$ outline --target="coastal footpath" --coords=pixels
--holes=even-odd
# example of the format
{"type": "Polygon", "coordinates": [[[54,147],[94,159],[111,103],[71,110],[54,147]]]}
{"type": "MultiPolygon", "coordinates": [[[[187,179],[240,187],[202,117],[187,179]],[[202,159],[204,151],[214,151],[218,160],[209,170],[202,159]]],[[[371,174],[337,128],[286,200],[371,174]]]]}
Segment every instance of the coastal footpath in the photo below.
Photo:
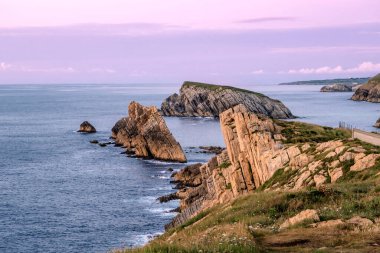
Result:
{"type": "Polygon", "coordinates": [[[269,251],[294,252],[314,251],[323,249],[327,252],[355,251],[366,252],[375,252],[380,238],[380,147],[375,146],[352,139],[349,131],[296,122],[275,120],[252,113],[244,105],[238,105],[220,114],[220,123],[227,149],[204,164],[195,164],[187,167],[172,176],[178,190],[170,199],[180,199],[180,212],[166,228],[167,232],[140,249],[126,250],[126,252],[201,252],[265,252],[269,251]]]}
{"type": "Polygon", "coordinates": [[[254,113],[271,117],[271,118],[284,119],[294,118],[293,114],[290,111],[282,102],[268,97],[262,94],[247,90],[228,86],[216,85],[203,83],[191,82],[186,81],[182,86],[179,94],[174,94],[165,99],[161,106],[161,111],[164,116],[197,117],[219,117],[219,114],[237,105],[241,104],[245,106],[247,110],[254,113]]]}
{"type": "Polygon", "coordinates": [[[380,74],[379,74],[369,80],[368,82],[357,89],[352,97],[352,100],[359,101],[364,101],[376,103],[380,103],[380,74]]]}

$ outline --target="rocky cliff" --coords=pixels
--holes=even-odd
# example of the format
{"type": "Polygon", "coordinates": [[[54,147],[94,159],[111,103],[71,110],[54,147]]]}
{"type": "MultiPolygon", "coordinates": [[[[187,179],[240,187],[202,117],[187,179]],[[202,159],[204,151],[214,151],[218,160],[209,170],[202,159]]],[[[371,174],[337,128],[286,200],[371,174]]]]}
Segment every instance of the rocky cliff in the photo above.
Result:
{"type": "Polygon", "coordinates": [[[127,153],[132,153],[139,157],[147,157],[162,160],[183,162],[187,161],[184,153],[179,143],[175,139],[169,130],[164,120],[156,107],[145,107],[136,102],[131,102],[128,108],[129,116],[119,120],[112,129],[112,136],[115,140],[116,144],[121,145],[125,148],[127,153]]]}
{"type": "Polygon", "coordinates": [[[365,101],[377,103],[380,103],[380,74],[379,74],[374,77],[370,79],[367,83],[361,86],[357,89],[352,97],[352,100],[361,101],[365,101]]]}
{"type": "Polygon", "coordinates": [[[242,104],[223,112],[220,116],[220,123],[227,149],[203,165],[199,164],[187,167],[173,176],[174,181],[179,189],[175,195],[180,201],[180,214],[166,228],[177,226],[202,211],[219,203],[225,203],[239,196],[258,189],[279,191],[290,190],[298,190],[307,186],[319,187],[328,183],[333,183],[345,177],[352,177],[358,173],[379,164],[380,150],[374,150],[369,146],[362,146],[360,142],[349,139],[350,133],[341,130],[295,122],[276,121],[268,118],[258,116],[250,112],[242,104]]]}
{"type": "Polygon", "coordinates": [[[272,99],[262,94],[242,89],[232,87],[191,82],[185,82],[182,86],[179,94],[174,94],[169,97],[162,103],[161,108],[163,115],[168,116],[202,117],[218,117],[220,113],[237,105],[242,104],[246,107],[248,111],[268,116],[272,118],[280,118],[285,119],[294,117],[288,108],[281,103],[280,101],[272,99]]]}

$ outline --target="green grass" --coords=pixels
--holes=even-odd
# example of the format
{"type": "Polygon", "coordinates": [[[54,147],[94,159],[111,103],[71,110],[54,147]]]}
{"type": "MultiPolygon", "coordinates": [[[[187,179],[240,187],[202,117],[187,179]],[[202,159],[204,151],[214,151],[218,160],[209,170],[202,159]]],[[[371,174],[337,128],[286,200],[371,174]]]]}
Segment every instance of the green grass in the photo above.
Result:
{"type": "Polygon", "coordinates": [[[182,88],[197,87],[214,91],[219,90],[227,90],[227,89],[240,92],[252,94],[263,97],[267,97],[265,95],[252,91],[240,88],[230,86],[220,85],[211,84],[196,82],[189,81],[185,81],[182,86],[182,88]]]}
{"type": "Polygon", "coordinates": [[[286,139],[285,143],[295,143],[316,142],[318,143],[332,140],[345,139],[352,137],[350,131],[328,127],[326,127],[310,124],[298,122],[275,120],[276,124],[283,128],[281,133],[286,139]]]}
{"type": "Polygon", "coordinates": [[[219,165],[219,168],[224,169],[229,167],[230,165],[231,167],[231,162],[227,161],[229,162],[226,161],[222,163],[219,165]]]}

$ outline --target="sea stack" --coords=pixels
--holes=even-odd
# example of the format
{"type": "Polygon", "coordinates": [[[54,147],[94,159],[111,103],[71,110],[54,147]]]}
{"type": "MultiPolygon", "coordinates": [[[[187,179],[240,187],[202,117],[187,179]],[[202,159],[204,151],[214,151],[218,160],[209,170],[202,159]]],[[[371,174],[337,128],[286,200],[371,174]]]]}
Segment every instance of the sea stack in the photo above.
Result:
{"type": "Polygon", "coordinates": [[[293,114],[290,111],[281,101],[270,98],[262,94],[247,90],[233,87],[185,81],[182,86],[179,94],[174,94],[170,96],[162,103],[161,107],[162,115],[167,116],[194,117],[219,117],[219,114],[237,105],[241,104],[245,106],[249,112],[267,116],[278,119],[285,119],[294,118],[293,114]]]}
{"type": "Polygon", "coordinates": [[[352,97],[352,100],[359,101],[365,101],[369,102],[380,103],[380,74],[379,74],[369,80],[368,82],[357,89],[352,97]]]}
{"type": "Polygon", "coordinates": [[[84,121],[80,126],[80,130],[79,128],[78,132],[85,133],[95,133],[96,131],[95,127],[87,121],[84,121]]]}
{"type": "Polygon", "coordinates": [[[114,138],[117,145],[121,145],[125,148],[127,153],[131,154],[131,153],[139,157],[151,158],[161,160],[169,161],[186,162],[187,160],[182,148],[170,132],[163,118],[160,114],[157,108],[153,106],[147,107],[133,101],[128,107],[129,116],[119,120],[112,129],[112,137],[114,138]]]}

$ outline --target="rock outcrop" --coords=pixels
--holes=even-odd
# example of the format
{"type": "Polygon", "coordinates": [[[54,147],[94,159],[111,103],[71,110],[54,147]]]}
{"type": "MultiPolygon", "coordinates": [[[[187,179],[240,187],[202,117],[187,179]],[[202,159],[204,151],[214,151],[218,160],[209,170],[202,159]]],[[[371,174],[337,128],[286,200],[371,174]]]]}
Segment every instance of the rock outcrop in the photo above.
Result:
{"type": "Polygon", "coordinates": [[[374,127],[379,128],[380,128],[380,117],[376,122],[374,126],[374,127]]]}
{"type": "MultiPolygon", "coordinates": [[[[214,157],[206,164],[186,168],[174,175],[174,182],[179,186],[176,196],[180,201],[180,212],[166,228],[177,226],[201,211],[219,203],[225,203],[239,196],[253,191],[259,188],[263,190],[283,191],[296,190],[310,186],[319,187],[339,180],[349,174],[359,173],[379,163],[380,154],[376,153],[370,154],[370,150],[368,150],[353,140],[346,139],[342,140],[334,140],[335,132],[332,140],[326,141],[320,137],[321,141],[305,142],[301,137],[297,143],[287,143],[289,130],[279,122],[266,117],[261,117],[248,111],[244,106],[239,105],[224,112],[220,116],[220,123],[226,146],[226,150],[214,157]]],[[[298,125],[304,123],[288,122],[287,124],[298,125]]],[[[304,128],[308,129],[311,125],[304,124],[304,128]]]]}
{"type": "Polygon", "coordinates": [[[95,127],[87,121],[84,121],[80,126],[80,130],[79,128],[78,132],[85,133],[95,133],[96,131],[95,127]]]}
{"type": "Polygon", "coordinates": [[[322,87],[320,91],[323,92],[352,92],[353,90],[353,88],[351,86],[342,84],[330,84],[332,85],[327,85],[322,87]]]}
{"type": "Polygon", "coordinates": [[[187,162],[186,157],[179,143],[175,139],[169,130],[164,120],[156,107],[145,107],[136,102],[131,102],[128,108],[129,116],[119,120],[112,129],[112,136],[115,140],[115,143],[124,147],[127,153],[132,153],[139,157],[144,157],[170,161],[187,162]]]}
{"type": "Polygon", "coordinates": [[[365,101],[377,103],[380,103],[380,74],[379,74],[374,77],[370,79],[367,83],[363,85],[355,91],[354,95],[352,96],[352,100],[359,101],[365,101]]]}
{"type": "Polygon", "coordinates": [[[280,118],[285,119],[294,117],[288,108],[282,104],[282,102],[270,98],[262,94],[242,89],[232,87],[191,82],[185,82],[180,89],[180,94],[174,94],[169,97],[162,103],[161,108],[163,115],[168,116],[195,117],[218,117],[220,113],[237,105],[242,104],[251,112],[268,116],[274,118],[280,118]]]}

